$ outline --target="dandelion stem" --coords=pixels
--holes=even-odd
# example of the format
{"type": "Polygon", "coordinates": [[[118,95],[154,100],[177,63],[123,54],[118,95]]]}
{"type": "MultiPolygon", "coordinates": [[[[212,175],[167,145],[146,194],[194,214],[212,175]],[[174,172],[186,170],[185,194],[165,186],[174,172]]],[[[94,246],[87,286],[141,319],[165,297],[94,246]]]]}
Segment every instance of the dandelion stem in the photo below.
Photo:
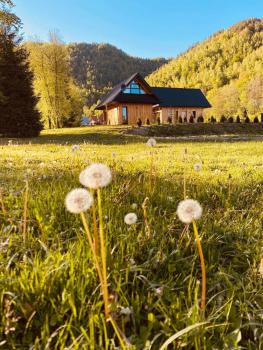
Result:
{"type": "Polygon", "coordinates": [[[96,209],[95,202],[92,208],[93,216],[93,222],[94,238],[94,247],[96,255],[98,256],[99,242],[98,237],[97,226],[96,213],[96,209]]]}
{"type": "Polygon", "coordinates": [[[151,237],[151,229],[148,221],[147,208],[147,204],[149,200],[149,197],[146,197],[144,200],[143,204],[142,205],[144,219],[146,235],[148,239],[149,238],[151,237]]]}
{"type": "Polygon", "coordinates": [[[184,159],[184,164],[183,179],[183,193],[184,191],[183,195],[185,200],[186,198],[186,163],[187,153],[187,149],[185,149],[184,152],[183,161],[184,159]]]}
{"type": "Polygon", "coordinates": [[[7,213],[5,207],[3,197],[2,191],[0,188],[0,202],[2,211],[4,216],[6,216],[7,213]]]}
{"type": "Polygon", "coordinates": [[[204,257],[200,240],[197,227],[195,221],[193,221],[193,227],[196,241],[200,259],[202,275],[202,282],[201,301],[201,309],[204,313],[205,312],[206,302],[206,271],[204,257]]]}
{"type": "Polygon", "coordinates": [[[153,152],[150,152],[151,156],[150,165],[150,194],[152,193],[153,187],[153,161],[154,159],[153,152]]]}
{"type": "Polygon", "coordinates": [[[131,344],[126,337],[117,324],[115,320],[114,320],[112,316],[109,317],[109,318],[115,332],[118,338],[122,349],[125,350],[127,349],[126,344],[125,346],[124,342],[124,340],[128,347],[132,346],[131,345],[131,344]]]}
{"type": "Polygon", "coordinates": [[[28,196],[29,188],[28,181],[26,181],[25,193],[24,204],[23,221],[22,230],[23,240],[24,244],[26,241],[26,237],[27,223],[27,219],[28,203],[28,196]]]}
{"type": "Polygon", "coordinates": [[[107,304],[107,302],[105,302],[105,297],[103,287],[103,278],[97,254],[96,254],[90,231],[89,228],[86,218],[83,212],[80,213],[80,214],[83,224],[90,247],[91,248],[95,264],[98,274],[101,286],[104,302],[104,304],[107,304]]]}
{"type": "Polygon", "coordinates": [[[105,297],[105,316],[107,321],[109,314],[108,302],[109,300],[108,294],[107,273],[106,253],[105,248],[105,241],[104,236],[103,221],[102,210],[101,197],[101,193],[99,187],[97,190],[98,207],[99,217],[99,225],[100,245],[100,249],[102,265],[103,286],[104,293],[105,297]]]}

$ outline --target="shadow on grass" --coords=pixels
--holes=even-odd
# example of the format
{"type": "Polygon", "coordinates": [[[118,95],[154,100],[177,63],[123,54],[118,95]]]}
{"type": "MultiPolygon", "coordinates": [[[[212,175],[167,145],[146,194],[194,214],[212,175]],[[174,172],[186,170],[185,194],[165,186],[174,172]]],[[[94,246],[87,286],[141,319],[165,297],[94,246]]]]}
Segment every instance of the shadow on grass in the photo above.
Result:
{"type": "Polygon", "coordinates": [[[214,131],[209,129],[209,132],[202,134],[203,129],[197,124],[176,127],[172,126],[154,126],[139,128],[141,129],[119,126],[115,127],[109,126],[98,126],[82,128],[68,128],[43,131],[39,137],[33,138],[0,138],[0,145],[7,145],[10,141],[14,144],[24,145],[29,144],[56,144],[60,145],[69,144],[81,144],[83,143],[107,145],[121,145],[145,143],[149,137],[154,137],[158,138],[158,142],[164,143],[207,142],[205,143],[226,142],[251,141],[263,141],[263,135],[258,132],[260,128],[262,133],[262,126],[250,126],[254,133],[246,126],[242,126],[242,130],[239,134],[240,126],[235,130],[231,129],[232,134],[219,134],[217,129],[216,134],[208,133],[214,131]],[[194,126],[196,134],[191,131],[194,126]]]}

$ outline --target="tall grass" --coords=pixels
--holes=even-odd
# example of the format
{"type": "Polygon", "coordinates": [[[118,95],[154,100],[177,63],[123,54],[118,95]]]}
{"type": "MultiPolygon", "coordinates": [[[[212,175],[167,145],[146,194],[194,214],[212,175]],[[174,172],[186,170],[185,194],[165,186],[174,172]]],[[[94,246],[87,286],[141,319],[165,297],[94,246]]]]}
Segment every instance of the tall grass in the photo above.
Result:
{"type": "MultiPolygon", "coordinates": [[[[263,285],[258,269],[262,253],[262,202],[263,194],[261,142],[231,143],[189,143],[157,142],[152,160],[144,140],[121,136],[121,145],[117,143],[115,133],[101,134],[98,128],[97,144],[93,128],[92,135],[76,133],[72,137],[51,135],[52,144],[45,135],[45,144],[24,144],[1,147],[0,202],[0,301],[0,349],[120,349],[120,341],[113,328],[105,321],[100,286],[91,250],[88,245],[81,219],[67,212],[64,207],[64,198],[70,189],[79,186],[78,173],[91,162],[103,162],[111,166],[114,160],[114,180],[101,194],[103,209],[103,228],[106,236],[108,285],[111,310],[121,330],[135,349],[263,349],[262,329],[263,285]],[[205,209],[198,224],[207,271],[207,298],[205,320],[200,312],[201,278],[200,264],[192,227],[185,229],[176,216],[177,203],[183,198],[184,169],[185,169],[187,196],[197,199],[205,209]],[[135,211],[138,217],[137,225],[127,226],[122,218],[130,211],[135,211]],[[66,144],[68,139],[80,142],[80,150],[72,153],[71,144],[66,144]],[[201,171],[193,173],[193,164],[201,158],[203,166],[201,171]],[[187,147],[187,163],[181,156],[187,147]],[[155,171],[149,172],[152,161],[155,171]],[[25,179],[28,183],[28,193],[26,194],[25,179]],[[229,174],[231,174],[231,186],[229,191],[229,174]],[[135,202],[138,209],[131,209],[135,202]],[[117,154],[112,160],[112,152],[117,154]],[[154,184],[150,192],[150,184],[154,184]]],[[[89,222],[99,227],[98,217],[89,212],[89,222]]]]}

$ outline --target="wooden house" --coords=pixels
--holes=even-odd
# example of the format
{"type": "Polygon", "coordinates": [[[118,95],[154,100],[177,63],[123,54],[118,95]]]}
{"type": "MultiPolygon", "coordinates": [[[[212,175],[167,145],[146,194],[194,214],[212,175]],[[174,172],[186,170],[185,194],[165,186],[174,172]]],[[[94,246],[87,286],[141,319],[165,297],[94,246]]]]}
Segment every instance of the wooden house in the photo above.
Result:
{"type": "Polygon", "coordinates": [[[203,109],[211,106],[200,89],[171,88],[155,87],[151,87],[142,77],[139,73],[135,73],[130,77],[117,85],[106,95],[102,99],[100,103],[96,108],[103,111],[104,119],[104,123],[110,125],[115,125],[124,124],[135,125],[140,119],[143,124],[155,122],[159,119],[161,123],[165,123],[169,122],[176,123],[181,119],[182,121],[189,122],[191,116],[193,121],[197,121],[198,117],[202,115],[203,109]]]}

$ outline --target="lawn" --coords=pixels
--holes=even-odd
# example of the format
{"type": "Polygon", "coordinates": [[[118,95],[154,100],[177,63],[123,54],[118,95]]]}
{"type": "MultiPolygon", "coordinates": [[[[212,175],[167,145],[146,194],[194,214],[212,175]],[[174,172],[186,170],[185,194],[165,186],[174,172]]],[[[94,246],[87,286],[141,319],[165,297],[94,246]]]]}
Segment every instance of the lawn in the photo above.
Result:
{"type": "MultiPolygon", "coordinates": [[[[0,300],[0,349],[121,349],[119,341],[110,323],[104,320],[102,299],[96,272],[80,217],[66,211],[64,203],[65,196],[70,190],[81,186],[78,180],[79,173],[91,163],[105,163],[112,169],[113,179],[110,185],[102,189],[102,205],[104,226],[107,242],[108,283],[113,312],[120,328],[135,349],[164,349],[227,350],[238,349],[263,350],[263,277],[259,272],[260,260],[263,254],[263,141],[229,142],[178,142],[172,139],[158,139],[155,147],[146,146],[147,138],[123,134],[121,127],[93,127],[45,131],[38,139],[14,140],[0,139],[0,300]],[[187,227],[178,220],[176,213],[178,202],[184,198],[184,180],[186,185],[186,195],[199,201],[203,208],[203,215],[197,222],[206,264],[207,276],[207,302],[205,314],[200,310],[201,276],[200,263],[192,226],[187,227]],[[134,211],[138,217],[137,223],[130,226],[124,223],[124,215],[134,211]],[[200,171],[193,170],[196,163],[203,165],[200,171]]],[[[92,213],[88,210],[86,217],[92,230],[93,224],[92,213]]]]}

